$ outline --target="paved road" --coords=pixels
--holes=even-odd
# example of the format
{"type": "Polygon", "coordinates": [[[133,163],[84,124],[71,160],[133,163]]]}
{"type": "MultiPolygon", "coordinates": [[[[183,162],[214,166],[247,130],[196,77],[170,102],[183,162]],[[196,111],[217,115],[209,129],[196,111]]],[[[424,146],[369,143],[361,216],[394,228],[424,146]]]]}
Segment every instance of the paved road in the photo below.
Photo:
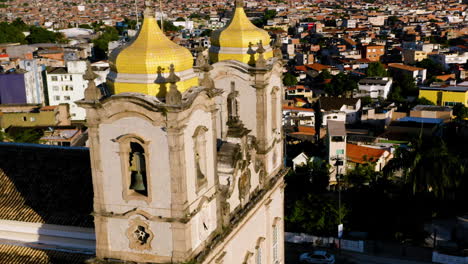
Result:
{"type": "MultiPolygon", "coordinates": [[[[336,254],[336,264],[429,264],[432,262],[425,262],[405,260],[404,259],[376,256],[371,256],[358,253],[354,253],[342,251],[341,254],[336,254]]],[[[286,243],[285,251],[286,257],[286,264],[299,264],[298,258],[301,253],[306,252],[313,250],[310,245],[296,244],[286,243]]]]}

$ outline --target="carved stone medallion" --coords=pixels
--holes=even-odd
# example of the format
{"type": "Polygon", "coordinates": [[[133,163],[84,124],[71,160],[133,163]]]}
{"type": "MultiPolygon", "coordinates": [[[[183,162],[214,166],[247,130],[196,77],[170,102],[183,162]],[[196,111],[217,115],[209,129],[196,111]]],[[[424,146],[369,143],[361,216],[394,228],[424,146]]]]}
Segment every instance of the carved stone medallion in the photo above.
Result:
{"type": "Polygon", "coordinates": [[[151,241],[153,240],[154,236],[147,223],[140,219],[134,219],[130,221],[130,225],[126,233],[127,237],[129,240],[129,248],[137,250],[151,250],[151,241]]]}

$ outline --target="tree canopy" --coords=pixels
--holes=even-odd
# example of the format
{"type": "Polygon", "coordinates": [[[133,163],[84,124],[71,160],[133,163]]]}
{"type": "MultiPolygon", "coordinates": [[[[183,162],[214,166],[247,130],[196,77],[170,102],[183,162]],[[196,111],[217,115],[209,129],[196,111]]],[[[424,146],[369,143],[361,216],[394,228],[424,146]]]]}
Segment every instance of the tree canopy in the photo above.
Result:
{"type": "Polygon", "coordinates": [[[288,72],[288,73],[285,74],[283,78],[283,84],[286,86],[293,86],[297,84],[298,83],[297,78],[297,77],[292,74],[288,72]]]}
{"type": "Polygon", "coordinates": [[[368,77],[384,77],[388,76],[387,71],[381,62],[374,62],[369,64],[366,72],[368,77]]]}

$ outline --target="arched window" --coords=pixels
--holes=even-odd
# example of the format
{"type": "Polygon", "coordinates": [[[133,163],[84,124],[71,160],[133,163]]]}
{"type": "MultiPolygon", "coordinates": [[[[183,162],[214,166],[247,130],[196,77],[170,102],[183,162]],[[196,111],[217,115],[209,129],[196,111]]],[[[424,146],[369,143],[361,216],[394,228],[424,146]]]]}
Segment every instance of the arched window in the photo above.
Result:
{"type": "Polygon", "coordinates": [[[272,88],[271,97],[271,120],[272,126],[271,124],[272,130],[275,132],[277,130],[278,126],[278,116],[277,118],[278,112],[278,94],[279,88],[276,86],[272,88]]]}
{"type": "Polygon", "coordinates": [[[280,226],[281,222],[279,217],[276,217],[273,222],[274,223],[272,227],[272,253],[273,263],[275,264],[280,262],[280,258],[279,260],[280,255],[279,251],[281,250],[280,247],[279,238],[280,226]]]}
{"type": "Polygon", "coordinates": [[[146,200],[150,203],[150,197],[151,187],[150,189],[149,163],[148,142],[133,134],[127,134],[117,138],[116,142],[118,142],[120,150],[119,154],[121,159],[123,198],[125,200],[131,200],[135,199],[142,200],[146,200]]]}
{"type": "Polygon", "coordinates": [[[129,189],[130,189],[142,195],[147,196],[148,192],[147,181],[145,152],[143,147],[138,143],[134,142],[130,142],[129,164],[130,172],[130,184],[129,189]]]}
{"type": "Polygon", "coordinates": [[[201,126],[195,130],[193,137],[194,149],[194,159],[196,175],[196,187],[197,191],[203,187],[207,182],[207,162],[206,141],[207,143],[206,136],[206,132],[209,130],[205,127],[201,126]]]}
{"type": "Polygon", "coordinates": [[[277,263],[278,259],[278,225],[277,223],[273,226],[272,243],[273,261],[275,263],[277,263]]]}
{"type": "Polygon", "coordinates": [[[263,254],[262,248],[263,242],[265,239],[264,237],[260,237],[257,241],[257,244],[255,248],[255,264],[262,264],[263,254]]]}

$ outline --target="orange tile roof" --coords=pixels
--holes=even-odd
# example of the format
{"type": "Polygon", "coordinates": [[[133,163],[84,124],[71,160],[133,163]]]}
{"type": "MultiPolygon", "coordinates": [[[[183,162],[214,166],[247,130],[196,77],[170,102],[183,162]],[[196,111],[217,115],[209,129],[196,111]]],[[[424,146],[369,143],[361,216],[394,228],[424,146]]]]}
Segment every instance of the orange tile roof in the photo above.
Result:
{"type": "Polygon", "coordinates": [[[299,111],[310,112],[314,112],[314,110],[309,108],[305,108],[292,106],[283,105],[283,110],[290,110],[299,111]]]}
{"type": "Polygon", "coordinates": [[[298,126],[298,132],[305,133],[309,133],[315,135],[316,133],[315,128],[307,126],[298,126]]]}
{"type": "Polygon", "coordinates": [[[41,111],[52,111],[56,109],[58,107],[56,106],[43,106],[45,107],[41,107],[40,110],[41,111]]]}
{"type": "Polygon", "coordinates": [[[304,65],[307,67],[317,71],[321,71],[326,69],[330,69],[332,67],[330,66],[317,63],[312,63],[314,64],[310,64],[304,65]]]}
{"type": "Polygon", "coordinates": [[[346,150],[347,160],[351,161],[352,162],[363,164],[369,161],[376,161],[384,154],[386,150],[381,149],[377,149],[348,143],[346,146],[346,150]]]}
{"type": "Polygon", "coordinates": [[[444,75],[441,75],[435,76],[435,78],[443,81],[446,81],[450,79],[454,79],[456,78],[455,74],[448,74],[444,75]]]}
{"type": "Polygon", "coordinates": [[[417,71],[424,70],[424,68],[415,67],[403,64],[397,63],[389,63],[388,66],[394,68],[410,71],[417,71]]]}
{"type": "Polygon", "coordinates": [[[295,69],[299,71],[303,71],[306,72],[307,70],[308,69],[304,66],[296,66],[295,69]]]}

